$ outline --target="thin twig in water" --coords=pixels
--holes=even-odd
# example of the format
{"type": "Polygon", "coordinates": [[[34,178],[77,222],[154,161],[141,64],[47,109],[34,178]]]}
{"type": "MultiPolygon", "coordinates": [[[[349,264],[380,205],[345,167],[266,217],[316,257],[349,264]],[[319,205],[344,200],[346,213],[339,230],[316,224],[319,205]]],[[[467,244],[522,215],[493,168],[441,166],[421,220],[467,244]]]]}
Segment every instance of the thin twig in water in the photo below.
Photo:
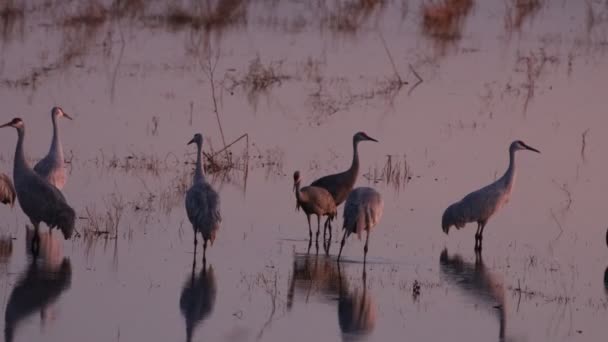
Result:
{"type": "Polygon", "coordinates": [[[408,92],[408,96],[410,96],[414,89],[418,87],[422,82],[423,84],[423,80],[410,63],[409,65],[409,68],[410,70],[414,75],[417,78],[417,82],[414,84],[412,86],[408,92]]]}
{"type": "Polygon", "coordinates": [[[561,236],[563,233],[563,228],[561,224],[557,218],[554,212],[553,213],[553,209],[550,210],[550,211],[553,219],[556,223],[559,229],[559,234],[555,237],[553,241],[557,241],[561,236]]]}
{"type": "Polygon", "coordinates": [[[211,51],[209,47],[205,52],[206,60],[206,66],[200,58],[199,63],[202,69],[207,76],[210,82],[214,112],[216,116],[224,148],[226,145],[225,136],[223,130],[220,119],[215,90],[214,73],[216,69],[219,59],[220,53],[219,48],[215,54],[215,59],[212,63],[211,51]]]}
{"type": "Polygon", "coordinates": [[[384,48],[386,52],[396,77],[399,82],[399,89],[404,85],[408,85],[408,82],[402,80],[397,68],[396,65],[384,38],[381,31],[379,31],[378,34],[380,38],[384,48]]]}
{"type": "Polygon", "coordinates": [[[561,190],[566,194],[567,198],[566,205],[564,209],[563,210],[564,212],[569,210],[571,206],[572,202],[572,198],[570,190],[568,188],[566,183],[565,183],[562,185],[558,183],[554,180],[551,181],[561,190]]]}
{"type": "Polygon", "coordinates": [[[590,129],[588,127],[582,134],[582,140],[581,153],[581,157],[584,163],[585,162],[586,162],[585,152],[586,148],[587,135],[588,135],[590,129]]]}

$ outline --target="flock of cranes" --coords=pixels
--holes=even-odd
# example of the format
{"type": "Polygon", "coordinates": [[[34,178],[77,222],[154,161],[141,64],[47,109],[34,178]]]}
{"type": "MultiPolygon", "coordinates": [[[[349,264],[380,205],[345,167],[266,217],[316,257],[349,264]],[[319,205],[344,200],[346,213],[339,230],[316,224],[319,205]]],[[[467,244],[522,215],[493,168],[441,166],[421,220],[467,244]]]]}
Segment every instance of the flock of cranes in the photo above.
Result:
{"type": "MultiPolygon", "coordinates": [[[[15,151],[13,173],[14,187],[8,176],[0,173],[0,202],[13,206],[16,198],[33,225],[35,232],[31,245],[32,251],[36,251],[39,243],[38,232],[40,223],[44,222],[50,229],[57,228],[62,232],[65,239],[69,239],[74,230],[76,212],[70,207],[61,191],[66,182],[66,175],[62,147],[59,135],[58,118],[73,119],[59,107],[53,107],[51,113],[53,136],[49,153],[32,168],[26,160],[24,151],[25,125],[22,119],[16,118],[0,127],[11,127],[16,129],[18,138],[15,151]]],[[[309,231],[309,250],[312,243],[311,215],[317,215],[316,245],[317,249],[322,216],[327,216],[324,226],[324,247],[327,254],[332,235],[331,223],[337,216],[337,208],[346,201],[343,212],[343,236],[337,259],[339,263],[346,238],[354,233],[360,238],[365,231],[364,264],[367,257],[370,231],[380,222],[383,212],[383,199],[377,191],[369,187],[354,188],[360,168],[358,145],[364,141],[379,142],[362,131],[353,136],[353,156],[351,165],[346,171],[317,179],[308,186],[301,187],[302,177],[299,171],[294,172],[294,189],[297,209],[302,209],[307,218],[309,231]],[[329,230],[329,239],[325,238],[329,230]]],[[[478,223],[475,235],[475,251],[481,251],[484,229],[491,217],[509,201],[516,177],[515,153],[520,150],[539,151],[517,139],[509,145],[509,165],[504,175],[494,182],[467,195],[459,201],[449,206],[442,215],[441,228],[447,235],[452,225],[459,229],[469,223],[478,223]]],[[[220,197],[205,177],[202,164],[203,135],[197,133],[187,144],[196,144],[197,156],[192,185],[187,191],[185,201],[186,212],[194,231],[194,250],[196,254],[198,232],[203,237],[203,262],[205,262],[208,241],[212,245],[220,228],[222,218],[220,210],[220,197]]]]}

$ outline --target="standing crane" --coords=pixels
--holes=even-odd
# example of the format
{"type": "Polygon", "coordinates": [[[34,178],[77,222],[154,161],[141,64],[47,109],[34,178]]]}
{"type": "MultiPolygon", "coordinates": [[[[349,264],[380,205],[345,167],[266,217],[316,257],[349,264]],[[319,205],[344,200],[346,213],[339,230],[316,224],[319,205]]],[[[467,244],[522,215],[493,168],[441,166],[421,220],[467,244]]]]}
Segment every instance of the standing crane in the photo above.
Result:
{"type": "Polygon", "coordinates": [[[194,142],[197,146],[197,158],[192,185],[186,194],[185,205],[188,217],[193,227],[194,233],[194,247],[196,255],[197,239],[196,233],[200,232],[204,238],[203,250],[203,263],[206,264],[206,254],[207,242],[210,241],[212,246],[221,223],[220,204],[220,199],[218,194],[206,180],[203,173],[201,156],[202,152],[203,136],[198,133],[188,142],[188,146],[194,142]]]}
{"type": "Polygon", "coordinates": [[[515,152],[521,150],[528,150],[540,153],[538,150],[527,145],[522,140],[518,140],[511,143],[509,149],[509,165],[504,175],[496,181],[476,191],[470,193],[461,200],[449,206],[442,215],[442,229],[444,233],[448,234],[449,230],[452,225],[459,229],[464,227],[466,223],[477,222],[478,227],[475,236],[475,250],[482,250],[483,231],[489,219],[502,207],[508,202],[513,188],[516,175],[515,152]]]}
{"type": "Polygon", "coordinates": [[[5,173],[0,173],[0,202],[8,205],[12,208],[14,206],[16,195],[15,189],[13,184],[9,177],[5,173]]]}
{"type": "Polygon", "coordinates": [[[48,154],[34,166],[34,171],[40,175],[43,178],[60,190],[64,187],[67,178],[64,163],[64,158],[61,141],[60,142],[59,131],[57,120],[62,117],[72,120],[72,118],[59,107],[53,107],[51,111],[51,116],[53,128],[53,136],[50,148],[48,154]]]}
{"type": "Polygon", "coordinates": [[[329,216],[324,226],[324,233],[328,225],[331,232],[330,221],[337,216],[337,212],[336,205],[330,193],[324,188],[313,186],[307,186],[300,189],[301,179],[300,172],[296,171],[293,176],[294,180],[294,184],[293,188],[296,198],[296,210],[302,209],[306,215],[309,231],[309,248],[311,247],[312,241],[312,231],[310,221],[310,216],[314,213],[317,217],[318,228],[316,235],[316,244],[318,249],[318,240],[320,232],[320,222],[321,216],[329,216]]]}
{"type": "Polygon", "coordinates": [[[39,237],[38,233],[40,222],[44,222],[50,229],[59,228],[62,232],[66,240],[70,238],[73,232],[75,223],[75,212],[67,203],[62,193],[53,185],[34,172],[26,160],[23,146],[25,134],[25,125],[21,118],[15,118],[10,122],[5,124],[0,127],[12,127],[16,129],[18,134],[18,140],[15,152],[13,175],[18,201],[23,211],[29,218],[35,229],[35,234],[32,240],[32,251],[37,252],[39,241],[39,237]]]}
{"type": "Polygon", "coordinates": [[[370,232],[379,222],[383,213],[383,201],[381,196],[377,191],[372,188],[366,187],[360,187],[353,190],[349,195],[346,202],[343,214],[343,226],[344,232],[338,257],[339,262],[341,255],[347,237],[352,233],[356,233],[360,241],[363,230],[367,232],[364,250],[364,263],[365,265],[368,248],[368,244],[370,232]]]}
{"type": "MultiPolygon", "coordinates": [[[[375,139],[370,137],[364,132],[357,132],[353,137],[353,158],[350,168],[343,172],[322,177],[313,182],[310,186],[320,187],[326,189],[330,193],[334,200],[336,207],[343,203],[353,188],[357,178],[359,170],[359,166],[358,143],[362,141],[370,141],[379,142],[375,139]]],[[[329,232],[330,241],[331,239],[331,228],[329,232]]],[[[326,227],[328,226],[328,222],[326,221],[326,227]]]]}

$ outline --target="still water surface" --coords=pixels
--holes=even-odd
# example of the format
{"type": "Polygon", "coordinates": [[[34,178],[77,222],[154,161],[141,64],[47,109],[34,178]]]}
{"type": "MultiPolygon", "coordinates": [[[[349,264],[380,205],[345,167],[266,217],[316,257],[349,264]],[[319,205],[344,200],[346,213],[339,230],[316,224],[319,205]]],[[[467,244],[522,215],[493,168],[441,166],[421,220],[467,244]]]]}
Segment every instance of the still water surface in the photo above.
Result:
{"type": "MultiPolygon", "coordinates": [[[[5,341],[270,341],[353,340],[388,341],[403,338],[416,341],[599,341],[606,338],[608,315],[608,250],[604,242],[607,181],[605,93],[608,5],[603,1],[447,1],[437,8],[418,1],[269,1],[175,2],[103,1],[87,3],[61,0],[8,2],[1,17],[0,90],[3,123],[19,115],[27,125],[26,150],[33,163],[47,152],[51,137],[50,108],[59,105],[76,120],[60,122],[64,151],[70,163],[64,194],[77,212],[79,237],[66,241],[43,230],[41,255],[35,260],[26,249],[27,219],[19,208],[0,207],[0,289],[5,341]],[[363,241],[349,238],[340,268],[335,261],[341,234],[335,232],[329,255],[308,248],[306,219],[295,207],[291,174],[300,169],[305,183],[350,166],[352,134],[361,130],[380,141],[359,144],[362,170],[357,186],[373,186],[384,196],[384,217],[371,236],[367,267],[363,268],[363,241]],[[222,198],[223,225],[203,267],[200,253],[193,264],[192,232],[183,207],[184,191],[190,183],[195,148],[185,145],[197,131],[206,137],[204,149],[208,154],[247,134],[230,148],[235,169],[208,173],[222,198]],[[473,225],[445,236],[440,227],[441,213],[451,202],[501,176],[508,164],[508,144],[519,138],[543,153],[517,152],[519,172],[511,202],[487,224],[482,255],[474,255],[473,225]]],[[[15,132],[0,131],[0,170],[11,175],[15,132]]]]}

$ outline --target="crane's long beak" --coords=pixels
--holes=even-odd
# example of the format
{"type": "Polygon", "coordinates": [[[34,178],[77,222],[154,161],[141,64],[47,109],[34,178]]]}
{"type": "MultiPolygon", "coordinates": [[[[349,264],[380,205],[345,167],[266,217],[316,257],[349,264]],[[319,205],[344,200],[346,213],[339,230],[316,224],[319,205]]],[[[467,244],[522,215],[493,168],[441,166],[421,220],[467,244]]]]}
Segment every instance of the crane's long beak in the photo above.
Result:
{"type": "Polygon", "coordinates": [[[63,112],[63,116],[70,120],[73,120],[73,118],[69,115],[67,113],[63,112]]]}
{"type": "Polygon", "coordinates": [[[0,128],[6,127],[10,126],[12,122],[10,122],[5,124],[4,124],[0,126],[0,128]]]}
{"type": "Polygon", "coordinates": [[[540,151],[528,145],[524,145],[527,149],[538,153],[542,153],[540,151]]]}
{"type": "Polygon", "coordinates": [[[379,141],[375,139],[368,136],[368,138],[367,136],[368,140],[376,142],[377,142],[379,141]]]}
{"type": "Polygon", "coordinates": [[[188,145],[189,145],[195,142],[194,138],[190,140],[187,144],[188,145]]]}

